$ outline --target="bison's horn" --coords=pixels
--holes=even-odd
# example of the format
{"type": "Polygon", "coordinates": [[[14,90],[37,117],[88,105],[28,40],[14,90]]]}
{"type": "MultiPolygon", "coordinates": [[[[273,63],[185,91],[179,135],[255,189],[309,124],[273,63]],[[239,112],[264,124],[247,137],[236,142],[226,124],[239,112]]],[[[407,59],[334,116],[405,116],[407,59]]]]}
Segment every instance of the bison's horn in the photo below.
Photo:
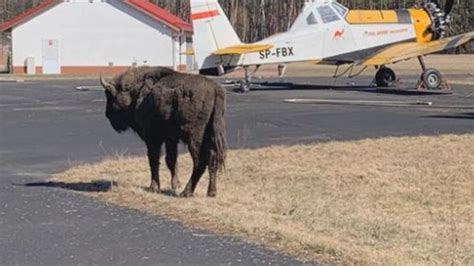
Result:
{"type": "Polygon", "coordinates": [[[100,75],[100,83],[104,89],[108,90],[112,95],[116,95],[116,90],[114,86],[110,83],[106,82],[101,73],[100,75]]]}

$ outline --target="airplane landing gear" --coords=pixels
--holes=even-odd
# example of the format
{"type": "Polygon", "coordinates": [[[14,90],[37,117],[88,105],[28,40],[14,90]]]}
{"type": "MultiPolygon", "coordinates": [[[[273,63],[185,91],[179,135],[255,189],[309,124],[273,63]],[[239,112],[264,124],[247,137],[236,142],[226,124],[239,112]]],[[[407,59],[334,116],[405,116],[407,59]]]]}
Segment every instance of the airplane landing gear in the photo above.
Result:
{"type": "Polygon", "coordinates": [[[249,66],[245,66],[243,67],[245,72],[245,79],[240,82],[240,86],[239,91],[242,93],[247,93],[250,91],[252,78],[256,72],[257,72],[261,65],[257,65],[253,72],[251,73],[249,73],[249,66]]]}
{"type": "Polygon", "coordinates": [[[250,90],[252,76],[250,75],[249,74],[249,68],[248,66],[244,66],[245,76],[244,81],[243,79],[240,83],[240,86],[239,91],[242,93],[248,93],[250,90]]]}
{"type": "Polygon", "coordinates": [[[427,90],[436,90],[440,89],[442,82],[442,77],[441,73],[438,70],[430,68],[425,70],[424,70],[421,76],[421,80],[424,84],[427,90]]]}
{"type": "Polygon", "coordinates": [[[248,93],[250,90],[250,82],[242,81],[240,84],[239,92],[244,93],[248,93]]]}
{"type": "Polygon", "coordinates": [[[376,74],[375,78],[375,82],[378,87],[387,87],[393,84],[396,80],[396,76],[395,72],[391,69],[384,66],[383,66],[381,67],[380,67],[376,74]]]}
{"type": "Polygon", "coordinates": [[[421,75],[420,80],[421,85],[424,85],[425,89],[430,90],[440,90],[443,84],[443,78],[440,72],[437,70],[433,68],[426,68],[426,66],[424,62],[423,57],[419,56],[418,59],[422,68],[423,71],[421,75]]]}
{"type": "MultiPolygon", "coordinates": [[[[448,92],[452,89],[447,82],[443,78],[442,74],[437,70],[433,68],[427,68],[424,61],[422,56],[418,56],[419,61],[422,69],[422,72],[416,88],[417,91],[430,91],[448,92]]],[[[396,75],[393,70],[382,65],[378,70],[375,77],[375,84],[380,88],[391,86],[395,84],[398,89],[398,85],[396,81],[396,75]]]]}
{"type": "Polygon", "coordinates": [[[246,66],[244,67],[245,75],[245,79],[240,82],[240,92],[243,93],[248,93],[250,90],[252,75],[249,75],[249,71],[248,66],[246,66]]]}

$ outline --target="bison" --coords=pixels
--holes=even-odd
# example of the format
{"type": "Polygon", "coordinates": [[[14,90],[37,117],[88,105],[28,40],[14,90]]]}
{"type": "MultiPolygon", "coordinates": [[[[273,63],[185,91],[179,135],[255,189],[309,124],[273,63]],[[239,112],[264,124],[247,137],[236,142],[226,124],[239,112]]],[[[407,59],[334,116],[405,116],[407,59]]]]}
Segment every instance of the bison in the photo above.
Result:
{"type": "Polygon", "coordinates": [[[225,107],[226,103],[225,92],[220,86],[211,80],[201,76],[181,73],[162,67],[142,67],[132,69],[116,77],[108,83],[101,77],[100,81],[105,90],[107,100],[106,107],[106,116],[114,129],[119,133],[132,129],[146,143],[151,176],[150,191],[160,193],[159,166],[161,147],[165,143],[166,153],[166,163],[171,173],[171,186],[174,193],[179,185],[177,164],[178,148],[178,142],[186,143],[193,161],[193,170],[189,181],[180,197],[191,197],[201,177],[207,168],[209,172],[210,179],[207,193],[208,197],[215,197],[217,193],[216,184],[216,176],[218,171],[224,168],[226,153],[225,126],[225,107]]]}

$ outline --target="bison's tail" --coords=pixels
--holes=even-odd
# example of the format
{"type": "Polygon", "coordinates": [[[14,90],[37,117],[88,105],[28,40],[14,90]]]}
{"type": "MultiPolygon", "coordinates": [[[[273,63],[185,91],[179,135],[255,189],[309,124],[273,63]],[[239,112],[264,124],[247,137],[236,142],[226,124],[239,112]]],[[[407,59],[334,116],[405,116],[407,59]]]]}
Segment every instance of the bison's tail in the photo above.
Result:
{"type": "Polygon", "coordinates": [[[226,107],[225,92],[220,88],[216,90],[216,97],[214,105],[213,113],[209,122],[210,136],[211,144],[211,148],[209,160],[210,167],[219,170],[223,170],[225,167],[226,152],[227,148],[226,142],[225,119],[225,111],[226,107]]]}

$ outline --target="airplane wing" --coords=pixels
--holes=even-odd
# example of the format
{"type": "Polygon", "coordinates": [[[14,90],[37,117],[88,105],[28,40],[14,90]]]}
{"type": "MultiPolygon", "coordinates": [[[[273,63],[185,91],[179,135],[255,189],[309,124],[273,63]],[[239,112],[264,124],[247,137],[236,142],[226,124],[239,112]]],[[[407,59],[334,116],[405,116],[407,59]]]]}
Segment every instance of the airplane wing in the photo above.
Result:
{"type": "Polygon", "coordinates": [[[441,51],[448,49],[457,47],[466,43],[474,39],[474,32],[470,32],[452,37],[434,41],[428,43],[420,44],[416,42],[412,42],[406,43],[396,44],[384,49],[362,62],[361,65],[366,65],[370,66],[377,65],[384,65],[400,61],[441,51]]]}
{"type": "Polygon", "coordinates": [[[220,56],[227,55],[233,55],[237,54],[238,55],[242,54],[253,53],[262,51],[273,48],[273,45],[265,44],[239,44],[241,45],[236,45],[228,47],[223,48],[213,52],[214,53],[211,54],[220,56]]]}

